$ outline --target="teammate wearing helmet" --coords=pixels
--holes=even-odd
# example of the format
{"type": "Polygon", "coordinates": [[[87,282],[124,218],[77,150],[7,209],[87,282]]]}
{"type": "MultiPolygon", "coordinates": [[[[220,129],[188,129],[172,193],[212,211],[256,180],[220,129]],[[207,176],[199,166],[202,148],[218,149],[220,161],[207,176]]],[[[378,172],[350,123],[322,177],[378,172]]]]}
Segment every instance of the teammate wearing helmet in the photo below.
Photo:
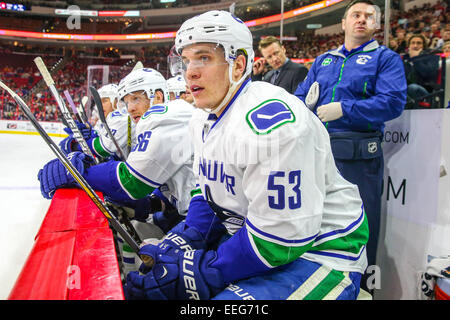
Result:
{"type": "Polygon", "coordinates": [[[320,121],[311,113],[299,99],[280,88],[265,82],[251,82],[249,77],[254,57],[251,32],[243,22],[225,11],[211,11],[186,20],[176,34],[175,46],[182,59],[181,66],[188,86],[192,91],[197,109],[191,120],[191,134],[194,146],[194,169],[199,186],[191,202],[184,226],[171,236],[174,241],[165,239],[160,246],[149,245],[143,246],[140,253],[153,257],[153,264],[141,265],[141,273],[133,272],[128,274],[125,292],[128,299],[353,299],[358,295],[360,278],[367,265],[365,247],[368,236],[367,222],[357,187],[343,179],[335,167],[327,133],[320,121]],[[210,242],[215,234],[224,231],[223,226],[228,233],[217,243],[210,242]],[[199,233],[204,239],[191,242],[185,235],[199,233]]]}
{"type": "MultiPolygon", "coordinates": [[[[136,135],[137,141],[126,161],[110,161],[92,166],[92,159],[79,152],[75,152],[69,155],[71,160],[86,180],[94,189],[102,192],[112,202],[136,209],[134,218],[145,222],[148,217],[151,199],[147,196],[158,189],[167,201],[166,205],[171,206],[184,218],[191,198],[190,193],[195,186],[194,178],[192,170],[192,151],[188,125],[193,109],[191,105],[182,100],[171,101],[166,103],[167,92],[165,80],[158,71],[148,68],[142,68],[134,71],[121,80],[118,87],[119,99],[126,103],[128,111],[136,125],[136,135]],[[139,199],[146,199],[142,203],[139,199]]],[[[75,185],[74,181],[59,160],[55,159],[46,164],[39,174],[39,178],[41,185],[41,191],[44,197],[50,199],[57,188],[75,185]]],[[[152,207],[152,211],[164,209],[152,207]]],[[[181,220],[176,221],[163,222],[172,224],[181,220]]],[[[160,227],[165,230],[166,225],[160,227]]]]}
{"type": "Polygon", "coordinates": [[[167,86],[170,98],[170,100],[181,99],[182,99],[188,102],[188,103],[192,103],[193,99],[192,95],[186,85],[186,83],[184,79],[180,74],[176,76],[168,79],[167,82],[167,86]]]}
{"type": "MultiPolygon", "coordinates": [[[[118,88],[116,84],[108,84],[99,88],[98,92],[101,99],[103,110],[107,124],[109,127],[121,149],[127,155],[130,151],[130,147],[134,146],[135,140],[134,136],[135,124],[130,120],[126,109],[122,108],[118,108],[119,103],[118,88]]],[[[95,126],[97,129],[88,133],[85,137],[88,145],[94,155],[101,159],[107,159],[114,155],[118,160],[120,153],[116,148],[115,144],[104,127],[102,123],[95,126]]],[[[71,133],[67,138],[60,142],[61,149],[67,154],[74,151],[81,151],[81,149],[71,133]]]]}

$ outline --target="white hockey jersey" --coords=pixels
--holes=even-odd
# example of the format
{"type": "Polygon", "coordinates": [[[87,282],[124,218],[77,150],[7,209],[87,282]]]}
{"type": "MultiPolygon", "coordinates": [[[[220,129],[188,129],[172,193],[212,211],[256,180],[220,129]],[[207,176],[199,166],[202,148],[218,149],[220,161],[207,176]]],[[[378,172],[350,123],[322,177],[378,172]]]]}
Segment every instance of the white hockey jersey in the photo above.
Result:
{"type": "MultiPolygon", "coordinates": [[[[127,168],[133,177],[154,188],[159,188],[163,194],[178,210],[182,214],[187,211],[191,197],[190,193],[195,187],[195,180],[192,169],[193,157],[193,150],[189,132],[189,123],[194,107],[183,100],[179,99],[164,104],[152,106],[141,118],[136,126],[136,133],[137,141],[135,146],[125,162],[127,168]]],[[[137,198],[133,190],[125,189],[130,197],[137,198]]]]}
{"type": "MultiPolygon", "coordinates": [[[[283,89],[264,82],[247,82],[238,92],[219,118],[199,110],[195,111],[190,124],[194,147],[194,170],[203,196],[223,222],[231,235],[245,227],[252,250],[267,267],[273,267],[287,263],[299,257],[319,262],[337,270],[363,272],[367,264],[365,246],[368,236],[368,226],[357,187],[343,179],[336,168],[331,150],[328,133],[321,122],[300,100],[283,89]]],[[[230,255],[244,248],[229,250],[230,255]]]]}

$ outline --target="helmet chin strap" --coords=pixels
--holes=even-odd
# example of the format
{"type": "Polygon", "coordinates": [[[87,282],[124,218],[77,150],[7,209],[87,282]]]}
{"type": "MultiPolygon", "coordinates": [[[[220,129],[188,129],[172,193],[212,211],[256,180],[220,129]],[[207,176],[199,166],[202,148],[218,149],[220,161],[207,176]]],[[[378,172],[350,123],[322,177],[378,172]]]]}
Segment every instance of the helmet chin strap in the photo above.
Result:
{"type": "Polygon", "coordinates": [[[147,93],[146,91],[147,98],[148,98],[150,102],[149,105],[149,109],[146,110],[149,110],[153,105],[155,97],[155,92],[153,95],[152,93],[148,91],[147,93]]]}
{"type": "Polygon", "coordinates": [[[149,109],[151,109],[153,105],[154,100],[154,96],[153,95],[150,99],[150,105],[149,109]]]}
{"type": "Polygon", "coordinates": [[[232,78],[232,72],[234,63],[230,63],[229,66],[229,77],[230,85],[227,93],[221,103],[215,108],[214,109],[210,108],[202,108],[202,110],[208,113],[215,113],[221,110],[230,100],[237,87],[243,82],[246,76],[247,72],[243,74],[243,75],[238,81],[234,81],[232,78]]]}

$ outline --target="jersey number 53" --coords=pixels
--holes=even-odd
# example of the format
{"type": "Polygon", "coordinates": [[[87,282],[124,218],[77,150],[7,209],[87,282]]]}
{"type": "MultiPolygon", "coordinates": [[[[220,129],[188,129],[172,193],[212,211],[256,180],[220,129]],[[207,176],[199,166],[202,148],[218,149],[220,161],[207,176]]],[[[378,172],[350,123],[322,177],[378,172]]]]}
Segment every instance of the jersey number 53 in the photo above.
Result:
{"type": "Polygon", "coordinates": [[[301,192],[300,188],[301,178],[301,170],[295,170],[290,172],[278,171],[272,171],[269,176],[267,185],[268,191],[273,191],[276,193],[272,196],[268,196],[268,201],[269,207],[273,209],[282,210],[286,208],[286,202],[289,209],[297,209],[301,207],[301,192]]]}

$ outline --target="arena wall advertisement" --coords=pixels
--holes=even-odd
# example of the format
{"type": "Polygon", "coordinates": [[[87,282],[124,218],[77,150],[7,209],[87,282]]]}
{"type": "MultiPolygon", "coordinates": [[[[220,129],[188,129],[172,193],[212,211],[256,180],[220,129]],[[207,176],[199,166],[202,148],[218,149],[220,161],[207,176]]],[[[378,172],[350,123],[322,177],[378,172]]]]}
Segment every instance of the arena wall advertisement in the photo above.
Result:
{"type": "Polygon", "coordinates": [[[450,123],[450,109],[433,109],[431,110],[405,110],[401,117],[386,123],[383,145],[385,164],[384,187],[382,199],[382,210],[380,242],[378,246],[377,266],[380,273],[379,290],[375,290],[375,299],[418,299],[418,274],[426,268],[428,255],[438,257],[450,254],[450,196],[444,192],[450,188],[450,146],[448,142],[450,123]]]}
{"type": "MultiPolygon", "coordinates": [[[[0,120],[0,133],[21,134],[34,134],[38,135],[38,133],[31,123],[30,121],[6,120],[0,120]]],[[[56,122],[39,122],[44,129],[50,136],[57,137],[62,137],[67,136],[63,129],[64,127],[62,123],[56,122]]]]}

